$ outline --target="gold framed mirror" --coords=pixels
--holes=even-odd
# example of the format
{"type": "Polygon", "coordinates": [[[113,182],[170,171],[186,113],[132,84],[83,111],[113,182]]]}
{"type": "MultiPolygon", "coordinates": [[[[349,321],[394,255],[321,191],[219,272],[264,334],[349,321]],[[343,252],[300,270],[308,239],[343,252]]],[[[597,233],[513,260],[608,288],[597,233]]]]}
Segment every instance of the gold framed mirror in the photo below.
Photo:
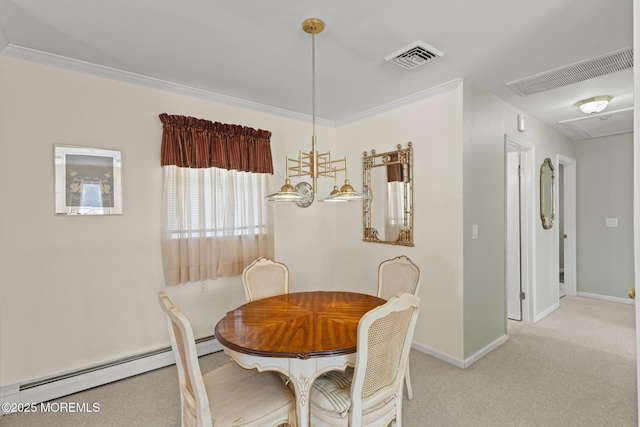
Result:
{"type": "Polygon", "coordinates": [[[374,149],[369,153],[363,152],[363,191],[368,197],[363,204],[363,241],[368,242],[407,246],[414,246],[413,233],[413,186],[412,182],[413,170],[413,155],[412,144],[410,141],[404,149],[399,143],[396,150],[377,154],[374,149]]]}
{"type": "Polygon", "coordinates": [[[550,158],[546,158],[542,164],[540,170],[540,213],[543,229],[552,229],[555,218],[555,168],[550,158]]]}

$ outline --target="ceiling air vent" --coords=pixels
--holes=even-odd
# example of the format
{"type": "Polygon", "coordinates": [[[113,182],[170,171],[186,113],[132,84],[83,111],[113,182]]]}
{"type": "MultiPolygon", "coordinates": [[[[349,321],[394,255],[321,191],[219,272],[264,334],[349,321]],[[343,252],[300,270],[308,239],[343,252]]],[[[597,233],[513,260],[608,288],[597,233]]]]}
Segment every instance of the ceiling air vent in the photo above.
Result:
{"type": "Polygon", "coordinates": [[[623,50],[614,52],[603,56],[591,59],[514,81],[506,84],[510,88],[522,96],[529,95],[558,88],[608,74],[628,68],[633,67],[633,48],[628,48],[623,50]]]}
{"type": "Polygon", "coordinates": [[[433,47],[421,41],[417,41],[386,57],[385,60],[396,64],[406,69],[410,70],[441,57],[445,54],[433,47]]]}

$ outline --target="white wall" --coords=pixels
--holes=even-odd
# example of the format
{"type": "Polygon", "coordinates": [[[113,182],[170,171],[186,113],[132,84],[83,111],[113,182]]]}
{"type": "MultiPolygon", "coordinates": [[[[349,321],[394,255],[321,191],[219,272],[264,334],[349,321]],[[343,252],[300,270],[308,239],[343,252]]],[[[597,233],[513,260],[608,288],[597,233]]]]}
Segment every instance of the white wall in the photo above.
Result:
{"type": "MultiPolygon", "coordinates": [[[[377,153],[394,150],[399,143],[404,147],[411,140],[414,148],[414,247],[407,247],[363,242],[362,203],[358,202],[359,216],[351,215],[351,204],[338,205],[337,235],[338,275],[335,281],[343,287],[374,295],[377,288],[377,272],[380,261],[406,254],[421,270],[421,309],[414,337],[414,343],[426,350],[459,361],[463,357],[462,271],[462,84],[454,89],[375,116],[342,126],[337,129],[338,152],[348,155],[352,165],[363,158],[361,153],[375,149],[377,153]]],[[[362,166],[353,166],[350,179],[356,189],[362,189],[362,166]]]]}
{"type": "MultiPolygon", "coordinates": [[[[160,258],[160,203],[162,183],[160,148],[162,127],[158,115],[162,113],[185,115],[226,123],[232,123],[271,131],[275,173],[271,189],[278,189],[284,181],[284,159],[310,143],[311,123],[258,112],[8,57],[0,55],[0,180],[3,184],[3,199],[0,219],[0,386],[28,381],[167,346],[169,337],[155,294],[165,288],[160,258]],[[53,143],[122,150],[124,209],[123,216],[93,217],[56,217],[53,213],[53,143]]],[[[335,239],[334,206],[319,204],[305,210],[289,204],[275,206],[276,258],[290,265],[292,290],[328,288],[327,272],[333,272],[335,239]]],[[[203,294],[200,284],[183,285],[166,290],[192,321],[197,337],[212,335],[216,320],[245,300],[239,276],[207,283],[203,294]]],[[[318,149],[334,149],[335,129],[318,126],[318,149]]],[[[352,212],[358,220],[361,214],[357,209],[352,212]]]]}
{"type": "Polygon", "coordinates": [[[634,278],[633,253],[633,133],[580,141],[576,142],[577,170],[577,257],[578,292],[627,299],[628,289],[632,287],[634,278]],[[610,228],[605,226],[605,218],[618,218],[618,227],[610,228]]]}

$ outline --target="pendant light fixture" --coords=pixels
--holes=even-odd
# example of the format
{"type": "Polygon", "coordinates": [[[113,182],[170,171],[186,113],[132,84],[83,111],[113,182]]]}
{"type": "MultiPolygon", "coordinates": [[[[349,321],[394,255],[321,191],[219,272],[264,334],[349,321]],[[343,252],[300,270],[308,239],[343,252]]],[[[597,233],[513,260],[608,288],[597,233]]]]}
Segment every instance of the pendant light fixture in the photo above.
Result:
{"type": "Polygon", "coordinates": [[[313,202],[315,194],[318,190],[318,177],[336,179],[338,173],[344,172],[345,181],[343,186],[339,189],[335,184],[334,189],[324,201],[349,201],[367,198],[366,196],[355,191],[348,181],[347,161],[346,157],[341,159],[332,159],[331,152],[319,153],[316,148],[315,85],[315,35],[321,33],[325,26],[322,20],[315,18],[311,18],[304,21],[302,25],[303,30],[312,36],[312,119],[313,127],[311,151],[307,152],[300,151],[297,158],[286,157],[286,174],[285,183],[277,193],[266,196],[267,201],[282,202],[295,202],[301,207],[307,207],[313,202]],[[291,186],[290,177],[310,177],[312,183],[301,182],[295,187],[291,186]]]}

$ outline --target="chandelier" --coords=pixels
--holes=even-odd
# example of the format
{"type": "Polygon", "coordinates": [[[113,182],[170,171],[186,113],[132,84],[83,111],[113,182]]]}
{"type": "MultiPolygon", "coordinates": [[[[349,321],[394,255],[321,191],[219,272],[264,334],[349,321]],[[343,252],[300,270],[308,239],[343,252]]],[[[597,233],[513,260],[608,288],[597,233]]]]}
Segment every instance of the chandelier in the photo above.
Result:
{"type": "Polygon", "coordinates": [[[356,192],[349,182],[346,157],[339,159],[332,159],[331,152],[319,153],[316,149],[315,86],[315,35],[321,33],[324,29],[324,22],[316,18],[311,18],[304,21],[302,25],[303,30],[312,36],[312,111],[313,127],[311,151],[306,153],[300,150],[296,158],[285,157],[286,173],[285,183],[279,191],[266,197],[267,201],[282,202],[294,202],[303,208],[308,206],[314,201],[314,194],[317,190],[318,177],[334,179],[334,189],[323,201],[349,201],[367,198],[363,194],[356,192]],[[310,177],[312,183],[300,182],[294,187],[290,181],[292,177],[296,178],[303,177],[310,177]],[[344,185],[339,189],[336,183],[338,174],[344,172],[344,185]]]}

